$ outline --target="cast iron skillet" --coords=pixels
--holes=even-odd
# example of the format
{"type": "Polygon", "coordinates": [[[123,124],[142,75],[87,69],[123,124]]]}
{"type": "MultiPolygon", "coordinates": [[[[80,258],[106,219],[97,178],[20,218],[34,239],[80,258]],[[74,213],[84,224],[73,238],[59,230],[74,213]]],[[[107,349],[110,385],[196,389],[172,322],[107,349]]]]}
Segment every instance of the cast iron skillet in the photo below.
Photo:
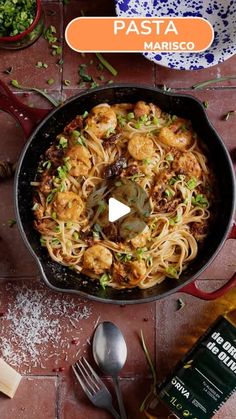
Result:
{"type": "Polygon", "coordinates": [[[35,110],[20,103],[2,82],[0,88],[0,107],[14,116],[21,124],[28,139],[20,158],[15,179],[15,205],[18,225],[23,239],[31,253],[37,262],[44,280],[47,285],[55,290],[79,294],[80,296],[104,302],[123,304],[147,302],[159,299],[180,290],[205,299],[214,299],[236,285],[236,275],[225,285],[218,290],[210,294],[202,291],[197,288],[194,281],[212,261],[221,248],[228,235],[232,224],[235,196],[234,174],[229,155],[221,139],[209,121],[201,103],[193,97],[167,92],[151,87],[128,84],[107,86],[85,92],[70,99],[61,106],[52,110],[45,118],[46,110],[35,110]],[[187,118],[191,119],[194,128],[206,143],[213,159],[220,192],[220,201],[217,220],[211,233],[208,237],[203,248],[190,266],[181,276],[180,280],[168,279],[161,284],[146,290],[141,290],[136,288],[129,290],[116,290],[109,288],[103,290],[92,281],[52,261],[45,249],[41,247],[38,234],[33,227],[32,196],[32,188],[29,183],[34,180],[40,157],[63,129],[74,117],[100,103],[135,102],[139,100],[156,103],[165,111],[187,118]],[[43,116],[43,120],[39,123],[43,116]]]}

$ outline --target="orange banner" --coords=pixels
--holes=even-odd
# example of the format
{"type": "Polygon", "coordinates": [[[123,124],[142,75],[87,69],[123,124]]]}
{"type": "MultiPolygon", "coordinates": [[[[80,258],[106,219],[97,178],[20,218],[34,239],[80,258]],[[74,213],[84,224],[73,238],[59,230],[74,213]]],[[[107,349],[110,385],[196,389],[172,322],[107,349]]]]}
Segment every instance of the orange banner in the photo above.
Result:
{"type": "Polygon", "coordinates": [[[80,52],[179,52],[199,52],[207,49],[211,44],[214,38],[214,32],[210,23],[206,19],[195,17],[188,17],[182,18],[176,17],[170,18],[166,17],[158,18],[124,18],[102,17],[78,17],[70,22],[66,29],[65,35],[68,45],[74,50],[80,52]]]}

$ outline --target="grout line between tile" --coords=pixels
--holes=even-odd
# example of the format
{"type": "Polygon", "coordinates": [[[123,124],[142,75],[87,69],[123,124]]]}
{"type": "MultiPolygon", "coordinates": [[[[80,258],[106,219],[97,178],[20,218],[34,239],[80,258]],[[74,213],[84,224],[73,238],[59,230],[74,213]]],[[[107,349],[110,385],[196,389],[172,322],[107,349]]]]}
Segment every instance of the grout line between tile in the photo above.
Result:
{"type": "Polygon", "coordinates": [[[60,390],[60,378],[61,377],[57,376],[56,385],[56,395],[55,412],[55,417],[56,419],[60,419],[60,405],[59,400],[60,402],[59,398],[60,394],[58,393],[60,393],[59,388],[60,390]]]}

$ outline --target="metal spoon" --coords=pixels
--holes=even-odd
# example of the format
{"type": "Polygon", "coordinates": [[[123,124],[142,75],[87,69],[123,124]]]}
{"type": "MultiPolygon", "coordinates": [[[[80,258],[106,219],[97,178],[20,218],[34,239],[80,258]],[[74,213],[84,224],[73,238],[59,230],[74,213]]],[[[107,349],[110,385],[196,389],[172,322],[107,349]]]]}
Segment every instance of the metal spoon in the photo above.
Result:
{"type": "Polygon", "coordinates": [[[122,334],[120,330],[116,325],[111,322],[104,322],[99,324],[95,332],[93,340],[93,354],[95,361],[102,371],[112,377],[118,401],[121,417],[123,419],[127,419],[119,383],[118,374],[123,367],[126,361],[127,355],[127,348],[126,343],[122,334]]]}

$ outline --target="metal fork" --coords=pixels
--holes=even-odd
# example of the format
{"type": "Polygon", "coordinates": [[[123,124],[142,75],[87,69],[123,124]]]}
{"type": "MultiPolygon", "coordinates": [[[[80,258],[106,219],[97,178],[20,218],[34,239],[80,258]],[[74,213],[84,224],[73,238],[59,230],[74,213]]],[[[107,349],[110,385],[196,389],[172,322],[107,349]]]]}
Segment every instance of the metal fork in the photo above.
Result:
{"type": "Polygon", "coordinates": [[[113,407],[112,402],[112,398],[111,394],[105,385],[100,378],[93,369],[86,359],[83,356],[79,361],[72,365],[72,368],[76,377],[87,396],[94,405],[98,407],[103,408],[107,410],[112,414],[115,419],[120,419],[120,415],[117,412],[113,407]]]}

